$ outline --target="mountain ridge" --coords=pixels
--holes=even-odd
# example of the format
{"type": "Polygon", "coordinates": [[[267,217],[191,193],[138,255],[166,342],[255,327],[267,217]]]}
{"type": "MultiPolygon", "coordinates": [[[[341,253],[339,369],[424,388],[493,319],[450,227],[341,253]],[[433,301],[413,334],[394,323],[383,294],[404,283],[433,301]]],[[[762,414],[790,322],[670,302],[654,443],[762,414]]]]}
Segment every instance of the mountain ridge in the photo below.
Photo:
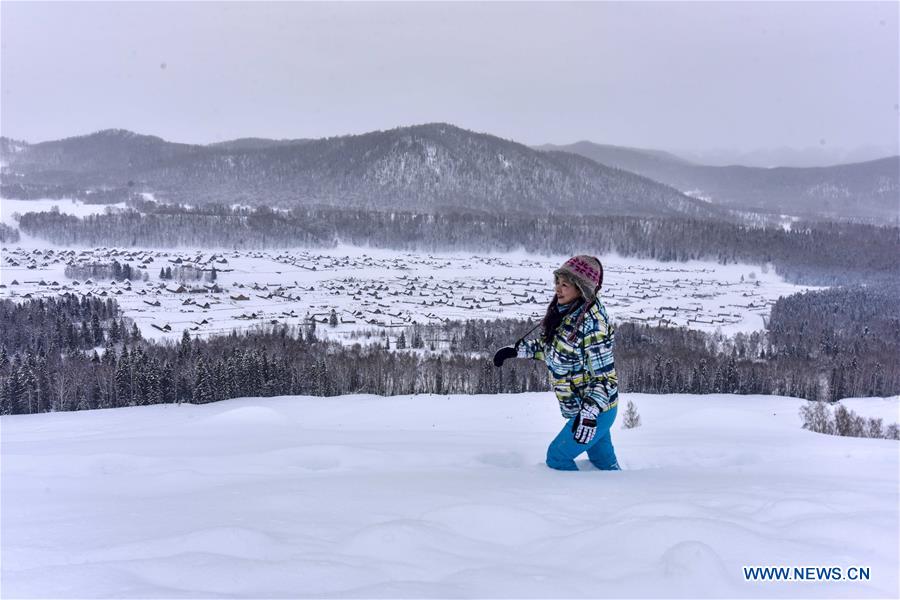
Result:
{"type": "Polygon", "coordinates": [[[576,154],[540,152],[514,141],[467,130],[445,123],[430,123],[352,135],[284,143],[250,138],[251,142],[230,141],[210,146],[180,144],[121,130],[106,130],[85,136],[27,146],[22,152],[4,154],[5,170],[19,173],[20,184],[121,185],[130,181],[166,200],[191,203],[206,202],[266,204],[287,207],[302,205],[328,205],[372,209],[467,210],[580,214],[622,214],[642,216],[681,216],[726,219],[729,212],[689,197],[673,188],[629,172],[599,164],[576,154]]]}
{"type": "Polygon", "coordinates": [[[695,164],[674,155],[667,157],[636,149],[596,144],[592,142],[581,142],[553,148],[578,154],[607,165],[619,167],[671,186],[687,194],[705,198],[717,204],[739,210],[751,210],[771,214],[897,222],[900,197],[900,156],[890,156],[864,162],[814,167],[788,167],[714,166],[695,164]]]}

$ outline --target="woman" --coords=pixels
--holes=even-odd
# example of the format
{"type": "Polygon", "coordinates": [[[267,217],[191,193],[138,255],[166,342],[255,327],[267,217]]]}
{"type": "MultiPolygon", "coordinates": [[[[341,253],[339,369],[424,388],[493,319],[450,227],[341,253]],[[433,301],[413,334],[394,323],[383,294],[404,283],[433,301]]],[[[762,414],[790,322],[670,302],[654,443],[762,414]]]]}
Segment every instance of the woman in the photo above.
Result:
{"type": "Polygon", "coordinates": [[[620,470],[610,436],[610,429],[616,417],[618,400],[617,379],[613,357],[614,332],[604,307],[597,296],[602,284],[603,270],[600,262],[596,257],[581,255],[570,259],[555,271],[555,295],[542,322],[543,333],[539,339],[518,341],[514,347],[501,348],[495,356],[495,364],[500,365],[508,358],[529,358],[544,361],[548,367],[550,383],[558,398],[562,415],[569,420],[549,446],[546,461],[551,468],[562,470],[578,470],[574,459],[586,450],[591,464],[602,470],[620,470]]]}

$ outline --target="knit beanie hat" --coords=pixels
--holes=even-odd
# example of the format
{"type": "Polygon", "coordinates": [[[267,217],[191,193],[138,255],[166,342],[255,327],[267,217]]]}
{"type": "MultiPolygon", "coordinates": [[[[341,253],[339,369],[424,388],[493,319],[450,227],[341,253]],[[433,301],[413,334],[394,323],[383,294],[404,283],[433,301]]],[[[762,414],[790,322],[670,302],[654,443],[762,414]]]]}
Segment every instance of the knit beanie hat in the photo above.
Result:
{"type": "Polygon", "coordinates": [[[569,259],[558,269],[554,271],[554,275],[567,275],[577,287],[585,301],[588,305],[593,302],[602,284],[603,276],[603,266],[596,257],[585,255],[579,255],[569,259]]]}
{"type": "MultiPolygon", "coordinates": [[[[579,290],[584,300],[584,308],[576,319],[575,326],[568,336],[568,341],[573,342],[589,309],[602,285],[603,275],[602,263],[595,257],[584,255],[579,255],[569,259],[558,269],[554,271],[554,276],[563,275],[569,278],[579,290]]],[[[556,298],[551,303],[551,308],[555,308],[556,298]]]]}

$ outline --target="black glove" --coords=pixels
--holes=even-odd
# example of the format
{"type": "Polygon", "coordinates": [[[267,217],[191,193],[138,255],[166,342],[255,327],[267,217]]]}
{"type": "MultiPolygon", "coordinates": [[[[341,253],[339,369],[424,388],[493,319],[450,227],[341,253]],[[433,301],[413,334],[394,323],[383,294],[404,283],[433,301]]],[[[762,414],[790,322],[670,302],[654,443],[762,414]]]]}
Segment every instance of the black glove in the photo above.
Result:
{"type": "Polygon", "coordinates": [[[588,444],[593,438],[596,432],[597,424],[597,417],[600,413],[600,409],[596,402],[590,399],[585,399],[582,403],[581,409],[572,426],[575,441],[580,444],[588,444]]]}
{"type": "Polygon", "coordinates": [[[506,359],[517,357],[517,349],[514,347],[503,347],[496,352],[493,358],[493,362],[496,367],[501,367],[506,359]]]}

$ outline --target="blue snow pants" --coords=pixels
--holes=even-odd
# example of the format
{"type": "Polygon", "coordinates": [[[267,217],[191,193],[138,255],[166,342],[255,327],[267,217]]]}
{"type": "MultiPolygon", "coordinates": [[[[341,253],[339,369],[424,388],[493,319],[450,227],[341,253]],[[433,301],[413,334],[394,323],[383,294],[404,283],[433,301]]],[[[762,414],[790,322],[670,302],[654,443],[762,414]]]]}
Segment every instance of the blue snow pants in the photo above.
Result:
{"type": "Polygon", "coordinates": [[[578,471],[574,459],[584,452],[588,453],[589,461],[600,470],[620,470],[611,440],[610,431],[617,413],[617,405],[609,410],[601,413],[597,419],[597,429],[594,437],[589,444],[580,444],[575,441],[572,429],[575,418],[569,419],[548,448],[546,462],[549,467],[559,470],[572,471],[578,471]]]}

